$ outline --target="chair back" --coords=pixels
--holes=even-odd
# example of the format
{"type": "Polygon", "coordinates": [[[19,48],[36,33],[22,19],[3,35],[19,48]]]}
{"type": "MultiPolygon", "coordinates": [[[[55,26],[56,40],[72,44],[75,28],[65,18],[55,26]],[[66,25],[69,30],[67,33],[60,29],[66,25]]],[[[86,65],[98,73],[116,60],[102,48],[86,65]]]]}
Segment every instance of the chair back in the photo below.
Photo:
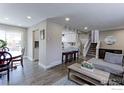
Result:
{"type": "Polygon", "coordinates": [[[8,47],[4,47],[3,46],[2,51],[9,51],[9,48],[8,47]]]}
{"type": "Polygon", "coordinates": [[[4,51],[0,52],[0,70],[1,72],[2,68],[6,69],[3,67],[9,67],[9,65],[12,60],[12,56],[9,52],[4,51]]]}
{"type": "Polygon", "coordinates": [[[25,50],[25,48],[22,48],[21,52],[22,56],[24,56],[25,50]]]}

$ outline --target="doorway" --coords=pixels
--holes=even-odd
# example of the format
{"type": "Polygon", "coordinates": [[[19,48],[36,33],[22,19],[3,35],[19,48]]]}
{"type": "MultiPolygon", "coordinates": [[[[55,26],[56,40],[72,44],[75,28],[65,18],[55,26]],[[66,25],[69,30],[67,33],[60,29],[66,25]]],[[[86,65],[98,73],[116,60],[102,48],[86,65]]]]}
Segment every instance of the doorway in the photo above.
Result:
{"type": "Polygon", "coordinates": [[[34,61],[38,61],[39,59],[39,30],[34,30],[33,33],[33,57],[34,61]]]}
{"type": "Polygon", "coordinates": [[[91,43],[97,43],[99,40],[99,30],[95,30],[91,31],[91,43]]]}

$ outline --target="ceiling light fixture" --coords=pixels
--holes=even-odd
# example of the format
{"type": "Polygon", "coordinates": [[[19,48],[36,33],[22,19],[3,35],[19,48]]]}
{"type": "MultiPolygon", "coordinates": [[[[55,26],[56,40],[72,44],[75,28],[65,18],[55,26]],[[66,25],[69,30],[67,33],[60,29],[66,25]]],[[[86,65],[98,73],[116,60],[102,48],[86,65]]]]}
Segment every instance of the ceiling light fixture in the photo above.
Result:
{"type": "Polygon", "coordinates": [[[84,27],[85,30],[89,29],[87,28],[89,27],[84,27]]]}
{"type": "Polygon", "coordinates": [[[66,17],[68,18],[65,18],[66,21],[70,21],[70,18],[66,17]]]}
{"type": "Polygon", "coordinates": [[[27,19],[31,19],[32,17],[31,16],[27,16],[27,19]]]}
{"type": "Polygon", "coordinates": [[[18,26],[23,26],[20,24],[18,24],[18,26]]]}
{"type": "Polygon", "coordinates": [[[10,18],[5,18],[3,19],[8,20],[10,18]]]}

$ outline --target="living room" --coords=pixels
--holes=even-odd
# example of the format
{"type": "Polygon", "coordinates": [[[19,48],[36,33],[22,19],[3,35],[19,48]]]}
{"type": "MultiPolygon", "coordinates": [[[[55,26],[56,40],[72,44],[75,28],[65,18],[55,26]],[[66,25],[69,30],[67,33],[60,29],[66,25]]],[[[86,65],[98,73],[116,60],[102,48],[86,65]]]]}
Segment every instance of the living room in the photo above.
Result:
{"type": "MultiPolygon", "coordinates": [[[[123,41],[124,37],[123,36],[124,32],[123,23],[123,15],[124,17],[123,9],[124,5],[122,4],[61,4],[54,4],[56,3],[50,4],[33,4],[27,3],[29,4],[0,4],[1,9],[0,20],[1,23],[0,28],[0,39],[7,41],[7,46],[10,50],[10,53],[15,50],[20,52],[23,47],[25,48],[25,52],[23,56],[24,64],[15,64],[17,68],[9,69],[10,75],[9,82],[8,82],[6,73],[3,73],[1,69],[0,70],[2,73],[0,77],[0,84],[3,85],[64,85],[120,85],[124,85],[124,74],[123,76],[124,70],[123,63],[124,45],[123,41]]],[[[2,58],[0,62],[3,62],[2,58]]],[[[18,53],[15,54],[18,55],[18,53]]]]}

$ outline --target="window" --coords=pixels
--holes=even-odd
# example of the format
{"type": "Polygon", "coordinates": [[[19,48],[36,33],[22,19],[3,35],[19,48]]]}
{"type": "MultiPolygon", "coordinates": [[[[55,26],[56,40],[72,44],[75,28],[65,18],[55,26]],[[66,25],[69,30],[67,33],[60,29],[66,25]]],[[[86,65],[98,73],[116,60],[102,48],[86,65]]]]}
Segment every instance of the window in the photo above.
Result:
{"type": "Polygon", "coordinates": [[[0,30],[0,39],[7,41],[7,47],[12,51],[20,51],[21,49],[22,39],[22,35],[21,31],[8,31],[0,30]]]}

